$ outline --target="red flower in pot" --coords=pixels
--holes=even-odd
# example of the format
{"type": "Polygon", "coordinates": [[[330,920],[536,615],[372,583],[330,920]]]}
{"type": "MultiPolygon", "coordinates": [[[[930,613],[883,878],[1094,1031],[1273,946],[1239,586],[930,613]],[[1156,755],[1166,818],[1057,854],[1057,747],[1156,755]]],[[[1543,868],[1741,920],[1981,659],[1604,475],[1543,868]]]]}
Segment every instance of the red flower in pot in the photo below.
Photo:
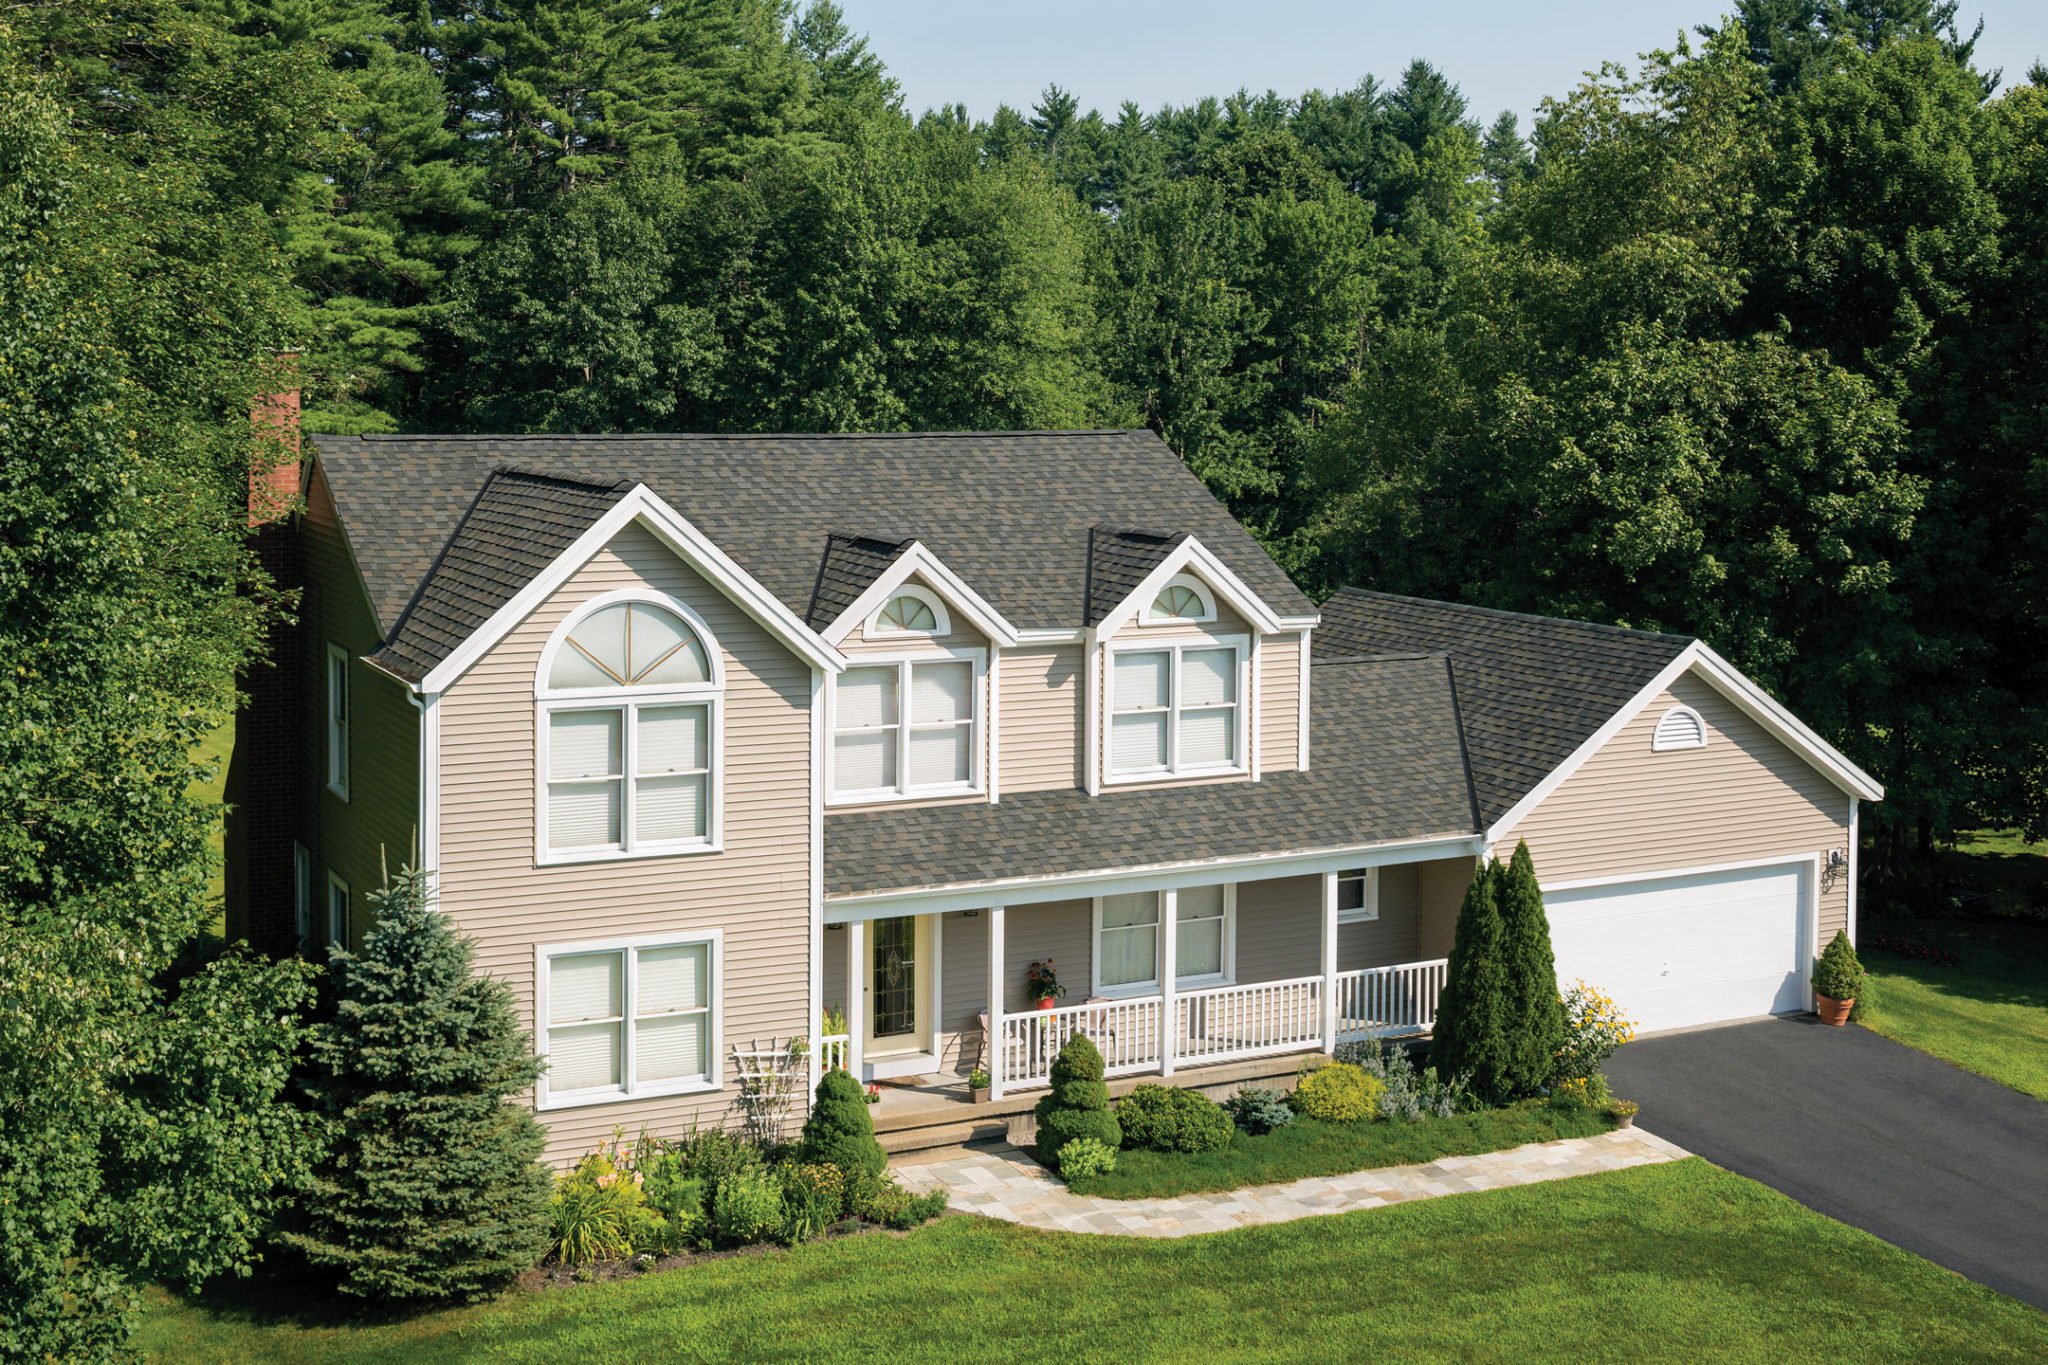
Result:
{"type": "Polygon", "coordinates": [[[1052,959],[1031,962],[1027,968],[1027,996],[1036,1002],[1036,1007],[1041,1010],[1049,1010],[1053,1008],[1057,999],[1065,994],[1065,989],[1058,984],[1052,959]]]}

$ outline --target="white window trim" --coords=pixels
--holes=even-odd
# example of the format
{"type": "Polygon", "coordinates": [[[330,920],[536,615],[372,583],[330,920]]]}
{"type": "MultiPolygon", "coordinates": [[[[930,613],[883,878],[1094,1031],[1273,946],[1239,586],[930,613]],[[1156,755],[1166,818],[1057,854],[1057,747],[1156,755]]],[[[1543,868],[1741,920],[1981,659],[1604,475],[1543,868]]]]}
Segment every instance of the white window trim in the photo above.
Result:
{"type": "Polygon", "coordinates": [[[622,965],[621,1000],[624,1024],[621,1058],[621,1086],[552,1093],[545,1071],[535,1085],[535,1108],[539,1111],[570,1109],[669,1095],[707,1093],[723,1090],[722,992],[723,960],[722,929],[713,928],[688,932],[535,946],[535,1034],[537,1054],[544,1061],[548,1058],[550,958],[618,951],[628,956],[622,965]],[[641,950],[707,945],[708,1022],[707,1077],[703,1080],[678,1080],[639,1085],[633,1080],[634,996],[637,974],[632,958],[641,950]]]}
{"type": "Polygon", "coordinates": [[[349,800],[350,766],[350,733],[352,726],[352,710],[348,652],[330,642],[326,648],[325,716],[327,741],[326,789],[345,802],[349,800]]]}
{"type": "Polygon", "coordinates": [[[843,675],[830,675],[826,685],[825,803],[827,807],[882,804],[939,797],[987,794],[987,766],[986,762],[989,652],[979,648],[929,648],[910,653],[856,656],[847,671],[871,667],[898,668],[897,787],[840,793],[836,784],[837,693],[843,675]],[[947,662],[968,662],[974,667],[970,693],[971,718],[969,724],[970,777],[968,782],[909,786],[910,672],[911,665],[947,662]]]}
{"type": "Polygon", "coordinates": [[[580,604],[555,629],[542,653],[535,679],[535,865],[552,866],[718,853],[723,851],[722,801],[725,666],[718,642],[700,616],[685,603],[652,589],[630,588],[603,593],[580,604]],[[601,609],[629,601],[650,604],[675,613],[697,636],[711,674],[708,683],[657,687],[550,688],[547,682],[556,656],[582,621],[601,609]],[[614,710],[622,711],[621,843],[555,850],[548,841],[549,719],[555,711],[614,710]],[[631,807],[637,752],[637,712],[646,707],[706,705],[708,757],[706,835],[703,839],[635,841],[631,807]]]}
{"type": "Polygon", "coordinates": [[[1668,709],[1661,715],[1653,728],[1652,743],[1653,752],[1663,752],[1707,748],[1707,727],[1704,719],[1696,709],[1680,703],[1668,709]],[[1697,740],[1669,740],[1664,737],[1664,728],[1673,716],[1688,716],[1696,728],[1699,736],[1697,740]]]}
{"type": "Polygon", "coordinates": [[[312,939],[313,916],[312,909],[312,865],[310,851],[301,841],[293,839],[293,864],[294,880],[293,895],[295,936],[302,945],[312,939]]]}
{"type": "MultiPolygon", "coordinates": [[[[1158,975],[1147,981],[1106,986],[1101,979],[1101,942],[1104,897],[1098,896],[1091,899],[1090,973],[1091,995],[1108,999],[1161,995],[1161,979],[1158,975]]],[[[1222,972],[1175,979],[1175,992],[1203,990],[1236,984],[1235,954],[1237,883],[1223,883],[1224,898],[1222,972]]],[[[1163,917],[1165,910],[1164,890],[1154,890],[1153,894],[1161,917],[1155,924],[1155,963],[1162,962],[1164,950],[1163,917]]]]}
{"type": "Polygon", "coordinates": [[[1339,909],[1335,917],[1340,924],[1378,921],[1380,914],[1381,870],[1376,866],[1344,870],[1337,875],[1340,886],[1345,881],[1353,879],[1351,873],[1362,873],[1364,882],[1363,907],[1356,909],[1339,909]]]}
{"type": "Polygon", "coordinates": [[[1217,618],[1216,594],[1207,584],[1192,574],[1177,574],[1160,587],[1142,606],[1137,617],[1140,627],[1152,627],[1214,623],[1217,618]],[[1152,610],[1158,598],[1176,585],[1194,590],[1202,605],[1202,614],[1195,617],[1155,616],[1152,610]]]}
{"type": "Polygon", "coordinates": [[[347,949],[349,920],[352,913],[352,893],[348,883],[330,869],[327,878],[328,897],[326,911],[326,922],[327,942],[347,949]],[[338,925],[335,912],[335,894],[338,890],[341,896],[341,916],[338,925]]]}
{"type": "MultiPolygon", "coordinates": [[[[952,631],[949,613],[943,601],[935,594],[918,586],[905,584],[892,591],[864,622],[864,636],[871,638],[894,639],[917,639],[950,635],[952,631]],[[879,624],[882,613],[892,602],[903,597],[910,597],[923,603],[932,612],[936,625],[932,630],[884,628],[879,624]]],[[[851,662],[858,665],[857,659],[851,662]]]]}
{"type": "Polygon", "coordinates": [[[1250,773],[1250,637],[1204,635],[1199,638],[1132,641],[1108,646],[1101,671],[1103,700],[1098,719],[1100,739],[1098,750],[1104,785],[1130,785],[1194,777],[1241,775],[1250,773]],[[1114,767],[1113,736],[1116,708],[1115,684],[1117,655],[1129,652],[1145,653],[1171,651],[1171,700],[1168,707],[1168,763],[1167,767],[1119,773],[1114,767]],[[1187,649],[1231,648],[1234,652],[1236,725],[1232,728],[1236,752],[1231,763],[1188,766],[1178,765],[1178,739],[1181,656],[1187,649]]]}

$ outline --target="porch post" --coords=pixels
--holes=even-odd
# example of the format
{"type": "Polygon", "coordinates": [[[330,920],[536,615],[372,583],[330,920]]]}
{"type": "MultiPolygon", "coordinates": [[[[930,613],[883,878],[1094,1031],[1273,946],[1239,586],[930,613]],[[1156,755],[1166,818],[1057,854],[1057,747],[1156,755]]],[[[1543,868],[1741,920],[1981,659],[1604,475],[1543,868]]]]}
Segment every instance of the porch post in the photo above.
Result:
{"type": "Polygon", "coordinates": [[[847,1068],[853,1079],[864,1084],[864,1038],[868,1021],[867,984],[865,977],[865,941],[870,929],[867,921],[857,921],[846,924],[848,962],[847,971],[848,993],[847,1016],[848,1023],[847,1068]]]}
{"type": "Polygon", "coordinates": [[[1175,980],[1177,961],[1177,890],[1167,889],[1160,893],[1161,906],[1160,959],[1158,966],[1160,989],[1160,1069],[1163,1076],[1170,1077],[1174,1074],[1179,1033],[1175,992],[1175,980]]]}
{"type": "Polygon", "coordinates": [[[990,1099],[1001,1099],[1005,1093],[1004,1060],[1004,965],[1005,911],[1000,904],[989,908],[988,943],[988,1022],[983,1064],[989,1075],[990,1099]]]}
{"type": "Polygon", "coordinates": [[[1323,874],[1321,958],[1324,1028],[1323,1051],[1334,1052],[1338,1041],[1339,1021],[1339,1003],[1337,997],[1338,955],[1338,873],[1333,871],[1323,874]]]}

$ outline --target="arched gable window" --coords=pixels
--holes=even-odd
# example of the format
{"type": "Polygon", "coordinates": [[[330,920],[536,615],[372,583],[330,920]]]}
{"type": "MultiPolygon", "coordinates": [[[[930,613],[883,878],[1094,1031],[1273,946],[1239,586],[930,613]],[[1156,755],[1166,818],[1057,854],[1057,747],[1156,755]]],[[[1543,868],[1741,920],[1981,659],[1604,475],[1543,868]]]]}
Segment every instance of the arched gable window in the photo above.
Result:
{"type": "Polygon", "coordinates": [[[543,862],[709,850],[718,844],[716,761],[723,677],[716,644],[700,619],[674,599],[628,590],[587,602],[559,626],[542,657],[537,683],[541,760],[538,856],[543,862]]]}
{"type": "Polygon", "coordinates": [[[942,635],[951,632],[945,607],[934,597],[918,589],[906,589],[892,596],[877,613],[867,632],[872,635],[890,635],[913,634],[942,635]]]}
{"type": "Polygon", "coordinates": [[[1200,581],[1189,575],[1176,575],[1145,609],[1143,620],[1156,623],[1183,622],[1211,622],[1216,616],[1213,595],[1200,581]]]}
{"type": "Polygon", "coordinates": [[[1706,730],[1703,720],[1697,712],[1688,706],[1680,705],[1671,708],[1659,719],[1653,733],[1653,752],[1704,747],[1707,742],[1706,730]]]}

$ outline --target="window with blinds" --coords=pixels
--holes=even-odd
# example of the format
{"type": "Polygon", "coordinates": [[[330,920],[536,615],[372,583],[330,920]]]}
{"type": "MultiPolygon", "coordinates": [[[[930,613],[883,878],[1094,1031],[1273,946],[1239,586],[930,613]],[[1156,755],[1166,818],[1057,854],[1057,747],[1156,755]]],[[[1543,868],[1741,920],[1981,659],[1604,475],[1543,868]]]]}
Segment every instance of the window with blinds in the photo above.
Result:
{"type": "Polygon", "coordinates": [[[609,603],[586,615],[553,647],[542,674],[543,857],[569,859],[710,848],[716,839],[714,764],[719,699],[713,647],[695,626],[665,606],[638,600],[609,603]]]}
{"type": "Polygon", "coordinates": [[[1128,777],[1237,770],[1245,766],[1242,753],[1241,652],[1237,646],[1204,643],[1115,651],[1110,668],[1111,708],[1108,751],[1111,776],[1128,777]]]}
{"type": "Polygon", "coordinates": [[[623,945],[543,953],[546,995],[544,1105],[707,1087],[715,1085],[713,1000],[714,942],[703,940],[651,945],[623,945]]]}
{"type": "Polygon", "coordinates": [[[831,790],[835,799],[858,800],[976,790],[978,782],[977,658],[903,660],[846,669],[834,682],[831,790]]]}
{"type": "MultiPolygon", "coordinates": [[[[1139,993],[1159,988],[1163,893],[1149,891],[1100,897],[1096,903],[1094,958],[1096,990],[1112,995],[1139,993]]],[[[1212,985],[1225,980],[1231,968],[1233,889],[1223,884],[1180,889],[1175,895],[1175,983],[1179,987],[1212,985]]]]}

